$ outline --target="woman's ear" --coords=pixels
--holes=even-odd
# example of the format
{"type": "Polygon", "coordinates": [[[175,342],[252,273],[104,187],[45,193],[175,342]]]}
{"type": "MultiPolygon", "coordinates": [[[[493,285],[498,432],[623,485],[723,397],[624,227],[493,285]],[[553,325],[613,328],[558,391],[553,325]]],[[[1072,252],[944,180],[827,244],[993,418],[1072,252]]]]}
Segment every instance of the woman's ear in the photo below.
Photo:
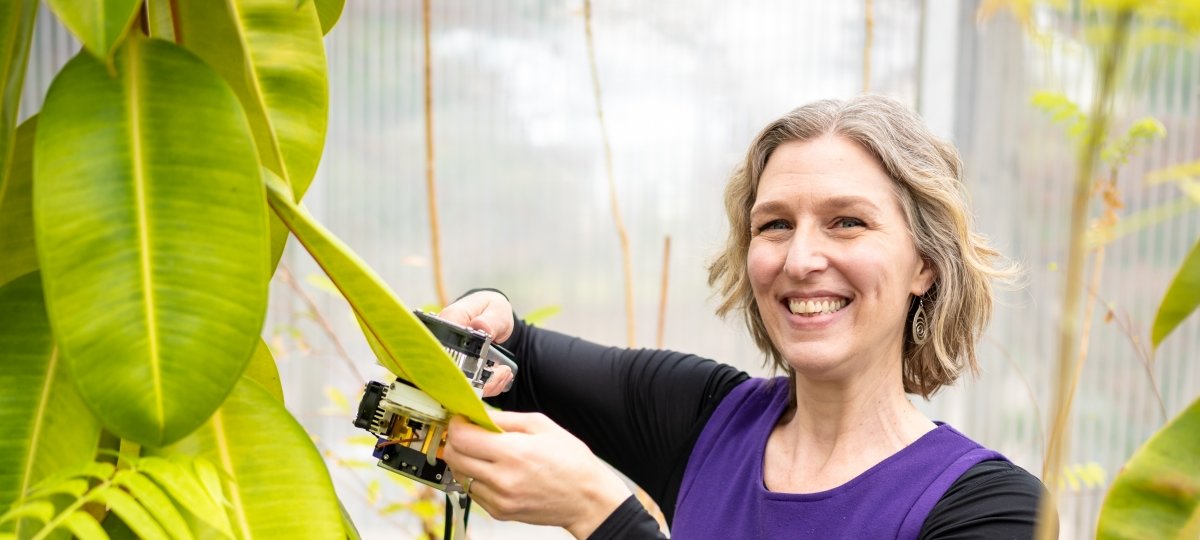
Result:
{"type": "Polygon", "coordinates": [[[929,258],[922,256],[920,259],[920,265],[916,274],[912,282],[912,287],[910,291],[913,295],[922,296],[932,288],[938,276],[937,268],[929,258]]]}

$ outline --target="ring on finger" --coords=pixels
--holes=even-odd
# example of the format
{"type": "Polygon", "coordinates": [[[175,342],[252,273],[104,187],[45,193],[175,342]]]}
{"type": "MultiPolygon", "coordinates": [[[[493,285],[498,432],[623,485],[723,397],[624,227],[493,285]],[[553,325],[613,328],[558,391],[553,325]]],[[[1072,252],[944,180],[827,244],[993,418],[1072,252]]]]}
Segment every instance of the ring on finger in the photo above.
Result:
{"type": "Polygon", "coordinates": [[[463,484],[463,488],[464,494],[469,495],[471,490],[472,485],[475,479],[471,477],[466,477],[463,484]]]}

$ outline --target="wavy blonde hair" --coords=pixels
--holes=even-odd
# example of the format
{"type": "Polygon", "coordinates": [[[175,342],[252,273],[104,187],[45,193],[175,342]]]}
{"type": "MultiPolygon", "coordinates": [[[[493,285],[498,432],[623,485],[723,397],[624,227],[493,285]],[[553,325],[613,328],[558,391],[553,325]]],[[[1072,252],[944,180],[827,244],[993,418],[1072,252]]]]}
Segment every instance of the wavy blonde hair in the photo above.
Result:
{"type": "Polygon", "coordinates": [[[845,101],[823,100],[797,108],[764,128],[754,139],[743,163],[734,171],[724,193],[730,228],[724,250],[709,264],[709,284],[716,288],[721,302],[716,311],[722,317],[740,310],[756,344],[769,358],[774,367],[794,377],[794,372],[769,338],[748,280],[746,261],[750,240],[749,216],[760,177],[773,151],[784,142],[813,140],[829,133],[856,143],[877,158],[894,183],[895,191],[920,256],[936,268],[933,286],[924,294],[924,305],[929,322],[930,338],[920,346],[911,339],[911,320],[918,304],[913,298],[906,325],[902,370],[904,390],[928,398],[945,385],[953,383],[965,369],[978,373],[975,345],[991,316],[994,281],[1013,282],[1020,270],[989,245],[984,237],[972,231],[972,221],[962,181],[962,163],[955,147],[933,135],[916,114],[894,99],[867,94],[845,101]]]}

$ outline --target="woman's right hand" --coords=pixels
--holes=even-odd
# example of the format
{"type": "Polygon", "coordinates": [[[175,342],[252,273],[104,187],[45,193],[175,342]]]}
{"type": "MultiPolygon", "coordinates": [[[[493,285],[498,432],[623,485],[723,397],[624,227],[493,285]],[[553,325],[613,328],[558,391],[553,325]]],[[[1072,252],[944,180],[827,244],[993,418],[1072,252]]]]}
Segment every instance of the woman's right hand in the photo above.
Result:
{"type": "MultiPolygon", "coordinates": [[[[442,310],[438,316],[451,322],[482,331],[492,336],[495,343],[502,344],[510,338],[513,328],[513,309],[508,299],[498,292],[485,290],[470,294],[454,302],[442,310]]],[[[491,397],[497,395],[509,387],[513,379],[512,371],[506,366],[497,365],[483,389],[483,397],[491,397]]]]}

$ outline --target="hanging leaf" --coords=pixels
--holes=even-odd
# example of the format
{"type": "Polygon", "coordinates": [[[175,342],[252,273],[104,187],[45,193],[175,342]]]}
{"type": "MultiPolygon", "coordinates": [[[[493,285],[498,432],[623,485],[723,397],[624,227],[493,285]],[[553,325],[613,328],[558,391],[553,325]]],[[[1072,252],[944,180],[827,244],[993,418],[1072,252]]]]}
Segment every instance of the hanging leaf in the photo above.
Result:
{"type": "MultiPolygon", "coordinates": [[[[0,510],[6,509],[21,499],[37,483],[63,469],[73,469],[92,460],[99,437],[99,425],[76,392],[53,340],[43,304],[39,273],[25,275],[0,288],[0,384],[4,397],[0,402],[0,510]]],[[[26,532],[18,522],[15,532],[19,537],[26,532]]]]}
{"type": "Polygon", "coordinates": [[[1130,459],[1115,478],[1101,509],[1097,531],[1097,539],[1176,539],[1195,538],[1196,516],[1200,514],[1200,454],[1197,444],[1200,439],[1200,400],[1197,400],[1148,440],[1130,459]]]}
{"type": "Polygon", "coordinates": [[[69,0],[46,0],[47,4],[59,19],[84,46],[86,50],[96,57],[107,62],[111,57],[116,47],[135,20],[142,0],[93,0],[89,1],[69,0]]]}
{"type": "Polygon", "coordinates": [[[149,447],[175,441],[203,423],[233,387],[255,348],[265,314],[269,278],[265,207],[252,138],[236,97],[212,70],[188,51],[162,40],[130,39],[117,55],[115,76],[88,54],[79,54],[65,66],[50,87],[37,130],[34,165],[34,213],[38,247],[50,318],[81,394],[109,431],[149,447]]]}
{"type": "MultiPolygon", "coordinates": [[[[0,201],[5,198],[7,174],[11,168],[9,163],[23,85],[38,4],[36,0],[9,0],[0,5],[0,28],[7,29],[0,43],[0,201]]],[[[4,232],[4,228],[0,228],[0,233],[4,232]]]]}
{"type": "Polygon", "coordinates": [[[284,403],[284,396],[277,365],[267,344],[260,338],[259,342],[247,367],[244,375],[263,386],[269,393],[278,399],[280,403],[284,403]]]}
{"type": "Polygon", "coordinates": [[[227,512],[237,538],[262,540],[304,538],[308,539],[345,538],[341,515],[330,477],[321,457],[306,433],[279,401],[256,383],[243,378],[223,406],[204,426],[173,445],[153,452],[169,455],[198,456],[219,465],[221,472],[220,481],[230,505],[227,512]]]}
{"type": "MultiPolygon", "coordinates": [[[[247,113],[259,151],[261,163],[289,183],[298,201],[311,183],[321,156],[327,127],[328,87],[323,37],[317,11],[312,2],[299,3],[276,0],[179,0],[177,4],[182,26],[182,43],[216,69],[233,87],[247,113]]],[[[272,267],[280,259],[288,231],[275,219],[271,219],[272,267]]]]}
{"type": "Polygon", "coordinates": [[[24,122],[17,131],[13,146],[12,157],[0,188],[0,286],[37,268],[37,264],[32,211],[32,160],[33,144],[37,121],[35,116],[24,122]]]}
{"type": "Polygon", "coordinates": [[[336,24],[344,10],[345,0],[314,0],[321,24],[323,34],[328,34],[336,24]]]}
{"type": "Polygon", "coordinates": [[[1152,344],[1156,347],[1184,320],[1200,305],[1200,241],[1197,241],[1185,259],[1171,283],[1160,305],[1152,327],[1152,344]]]}
{"type": "Polygon", "coordinates": [[[488,416],[482,402],[437,340],[375,273],[344,244],[314,220],[303,207],[293,202],[285,184],[266,171],[264,175],[267,183],[269,204],[347,299],[377,353],[382,364],[394,374],[411,382],[451,411],[465,416],[479,425],[495,431],[500,431],[488,416]]]}

